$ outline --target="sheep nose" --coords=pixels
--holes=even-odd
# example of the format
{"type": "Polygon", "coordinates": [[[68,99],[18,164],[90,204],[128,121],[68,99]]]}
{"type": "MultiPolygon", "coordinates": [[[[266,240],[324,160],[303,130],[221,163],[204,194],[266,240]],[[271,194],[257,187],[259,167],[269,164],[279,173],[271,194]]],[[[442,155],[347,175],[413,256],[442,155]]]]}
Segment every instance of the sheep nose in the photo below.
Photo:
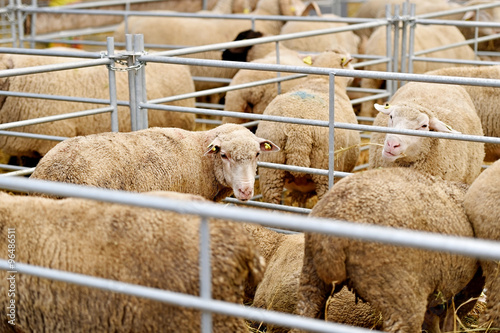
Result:
{"type": "Polygon", "coordinates": [[[401,145],[399,141],[392,138],[388,138],[386,141],[386,145],[389,150],[390,151],[394,151],[398,149],[401,145]]]}
{"type": "Polygon", "coordinates": [[[245,201],[250,199],[253,195],[253,188],[247,187],[245,188],[240,188],[238,189],[237,198],[240,200],[245,201]]]}

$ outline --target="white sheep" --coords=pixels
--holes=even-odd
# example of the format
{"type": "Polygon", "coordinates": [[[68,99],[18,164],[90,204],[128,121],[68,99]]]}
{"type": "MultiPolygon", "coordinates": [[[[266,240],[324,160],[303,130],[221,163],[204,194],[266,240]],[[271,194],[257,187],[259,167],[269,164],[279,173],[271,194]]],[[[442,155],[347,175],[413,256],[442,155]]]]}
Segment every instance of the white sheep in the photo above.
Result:
{"type": "MultiPolygon", "coordinates": [[[[8,228],[15,228],[16,261],[66,271],[192,295],[199,295],[199,233],[200,217],[164,211],[72,198],[60,200],[36,197],[16,196],[0,193],[0,235],[8,240],[8,228]]],[[[9,332],[13,328],[25,332],[175,332],[181,330],[187,332],[200,332],[201,312],[160,302],[57,281],[53,281],[20,273],[16,278],[16,309],[15,326],[11,326],[5,319],[0,322],[0,331],[9,332]]],[[[209,219],[211,252],[212,298],[243,305],[243,290],[247,283],[259,283],[264,271],[264,260],[259,254],[252,239],[241,224],[217,219],[209,219]]],[[[223,315],[213,314],[214,332],[249,332],[244,319],[223,315]]],[[[176,193],[156,192],[147,194],[178,200],[204,200],[200,197],[176,193]]],[[[3,282],[0,286],[0,303],[8,304],[8,284],[3,282]]],[[[0,244],[2,258],[7,259],[9,241],[0,244]]],[[[4,282],[10,273],[1,269],[0,276],[4,282]]]]}
{"type": "MultiPolygon", "coordinates": [[[[328,128],[315,126],[261,121],[255,134],[267,137],[282,148],[280,152],[262,157],[262,161],[267,162],[322,169],[328,169],[328,128]]],[[[288,92],[278,96],[269,104],[263,115],[281,116],[328,121],[329,117],[329,76],[310,75],[305,81],[288,92]]],[[[265,202],[280,203],[282,194],[284,188],[291,190],[293,194],[305,193],[306,197],[316,193],[319,198],[328,191],[328,178],[324,176],[266,168],[260,168],[259,172],[261,193],[265,202]]],[[[335,149],[349,148],[335,157],[335,170],[348,172],[353,169],[359,156],[359,149],[360,137],[358,132],[341,129],[335,129],[335,149]]],[[[350,78],[342,77],[336,77],[334,86],[335,102],[335,122],[358,124],[350,101],[346,93],[346,87],[350,78]]],[[[332,51],[319,54],[313,61],[313,66],[335,68],[350,67],[349,62],[350,56],[342,52],[332,51]]]]}
{"type": "MultiPolygon", "coordinates": [[[[386,126],[391,128],[450,133],[458,133],[474,135],[483,135],[481,123],[470,97],[462,86],[418,82],[410,82],[401,87],[387,104],[383,105],[376,104],[375,107],[379,112],[374,122],[374,126],[386,126]]],[[[369,167],[373,168],[399,166],[408,167],[429,173],[447,180],[458,181],[470,184],[479,175],[484,157],[484,143],[475,142],[372,132],[369,154],[369,167]]]]}
{"type": "MultiPolygon", "coordinates": [[[[383,321],[382,330],[388,332],[421,332],[427,309],[439,306],[447,307],[447,302],[460,292],[476,298],[482,291],[481,279],[476,273],[479,267],[477,259],[452,254],[344,238],[316,233],[306,233],[304,263],[300,280],[299,299],[295,314],[315,318],[328,297],[347,285],[360,299],[370,303],[373,308],[381,312],[383,321]]],[[[313,208],[311,216],[359,223],[469,237],[473,237],[474,233],[462,204],[467,187],[460,183],[448,182],[416,170],[404,168],[389,168],[356,173],[340,180],[313,208]]],[[[459,306],[462,302],[456,302],[455,306],[459,306]]]]}
{"type": "MultiPolygon", "coordinates": [[[[497,109],[500,102],[500,91],[498,88],[481,86],[474,86],[464,85],[465,90],[469,93],[471,99],[474,104],[482,125],[483,131],[485,136],[500,137],[500,117],[497,116],[497,109]]],[[[487,66],[481,67],[464,66],[460,67],[449,67],[425,73],[431,75],[441,75],[482,78],[500,79],[500,66],[487,66]]],[[[500,144],[485,143],[485,161],[492,162],[500,158],[500,144]]]]}
{"type": "MultiPolygon", "coordinates": [[[[484,170],[473,183],[470,187],[465,196],[464,205],[466,212],[473,226],[474,232],[476,237],[491,240],[500,241],[500,230],[499,226],[500,220],[500,161],[497,161],[484,170]]],[[[485,312],[485,316],[483,321],[488,322],[490,329],[500,329],[500,287],[499,268],[498,261],[481,260],[481,266],[483,270],[486,281],[487,308],[485,312]]]]}
{"type": "MultiPolygon", "coordinates": [[[[262,114],[268,105],[278,94],[278,83],[271,83],[247,88],[229,91],[226,94],[225,99],[224,110],[247,113],[262,114]]],[[[240,69],[234,76],[231,81],[230,86],[248,83],[263,80],[272,79],[277,77],[276,72],[268,71],[259,71],[247,69],[240,69]]],[[[297,66],[309,66],[310,56],[302,55],[295,51],[288,50],[284,53],[282,48],[280,51],[279,63],[282,65],[297,66]]],[[[305,77],[281,82],[280,86],[282,93],[286,93],[300,83],[304,83],[305,77]]],[[[272,52],[267,56],[250,62],[260,64],[276,64],[276,53],[272,52]]],[[[236,123],[244,123],[248,119],[231,117],[223,117],[222,120],[225,123],[229,122],[236,123]]],[[[295,75],[290,73],[281,73],[280,77],[295,75]]]]}
{"type": "MultiPolygon", "coordinates": [[[[456,27],[443,25],[430,26],[424,25],[417,25],[415,28],[414,52],[422,51],[450,44],[459,43],[465,41],[464,37],[456,27]]],[[[386,46],[387,40],[386,31],[386,27],[383,26],[376,29],[367,41],[364,47],[364,54],[368,55],[387,56],[386,46]]],[[[427,57],[447,59],[470,60],[475,60],[475,54],[471,47],[467,45],[456,47],[424,54],[420,57],[427,57]]],[[[415,61],[413,64],[413,73],[421,73],[445,67],[456,66],[456,64],[443,62],[437,62],[415,61]]],[[[380,79],[370,78],[362,78],[360,84],[363,89],[378,89],[382,88],[385,81],[380,79]]],[[[375,116],[373,110],[374,100],[362,103],[361,107],[360,116],[375,116]]],[[[372,65],[365,66],[363,70],[376,71],[387,71],[387,63],[380,63],[372,65]]],[[[401,59],[399,56],[398,71],[401,71],[401,59]]],[[[391,34],[393,42],[394,36],[394,31],[391,34]]],[[[378,100],[377,103],[382,103],[382,100],[378,100]]],[[[406,63],[406,69],[408,69],[408,63],[406,63]]]]}
{"type": "MultiPolygon", "coordinates": [[[[140,33],[144,35],[145,43],[168,45],[196,46],[233,41],[239,32],[252,28],[251,20],[215,19],[174,17],[163,18],[159,17],[140,17],[129,17],[128,26],[128,33],[140,33]]],[[[301,0],[259,0],[255,10],[249,15],[292,15],[303,7],[301,0]]],[[[197,66],[189,66],[193,76],[227,78],[232,78],[238,69],[228,68],[197,66]]],[[[255,23],[255,30],[268,34],[278,34],[284,21],[258,20],[255,23]]],[[[191,58],[214,59],[221,60],[221,51],[209,51],[186,56],[191,58]]],[[[196,90],[203,90],[221,86],[222,83],[195,81],[196,90]]],[[[124,41],[125,24],[123,22],[115,31],[114,35],[116,41],[124,41]]]]}
{"type": "MultiPolygon", "coordinates": [[[[93,67],[0,78],[0,86],[6,91],[93,98],[109,99],[109,88],[108,69],[104,66],[93,67]]],[[[103,107],[103,104],[91,104],[87,103],[2,96],[0,106],[0,124],[103,107]]],[[[194,84],[187,67],[180,65],[150,63],[146,64],[146,91],[148,99],[153,99],[194,92],[194,84]]],[[[70,119],[54,122],[16,128],[14,130],[23,132],[68,137],[111,131],[111,117],[109,113],[70,119]]],[[[15,156],[24,156],[39,158],[47,153],[57,142],[45,140],[0,136],[0,148],[4,153],[15,156]]],[[[81,59],[44,56],[35,56],[2,54],[0,58],[0,70],[9,69],[18,69],[28,67],[79,61],[81,59]]],[[[169,112],[156,110],[148,110],[149,126],[160,126],[178,127],[193,131],[195,124],[195,114],[169,112]]],[[[127,101],[129,97],[128,74],[124,72],[116,72],[117,98],[121,101],[127,101]]],[[[119,106],[119,131],[130,131],[130,111],[128,107],[119,106]]],[[[194,98],[168,103],[172,105],[194,107],[194,98]]]]}
{"type": "Polygon", "coordinates": [[[280,150],[277,146],[269,141],[258,137],[241,125],[226,124],[207,131],[187,131],[175,128],[151,128],[144,130],[126,133],[111,132],[71,138],[58,144],[41,159],[31,177],[41,179],[89,185],[99,187],[139,192],[162,190],[196,194],[211,200],[219,201],[234,192],[235,197],[241,200],[248,200],[253,197],[257,160],[260,153],[280,150]]]}
{"type": "MultiPolygon", "coordinates": [[[[266,261],[266,268],[263,279],[256,288],[252,306],[286,313],[293,313],[296,307],[304,254],[304,234],[283,234],[258,225],[246,224],[245,226],[252,236],[260,253],[266,261]]],[[[341,323],[370,328],[377,327],[377,316],[368,304],[356,299],[354,295],[345,288],[342,292],[329,299],[325,308],[326,320],[341,323]]],[[[266,332],[280,333],[288,332],[289,329],[265,323],[266,332]]],[[[257,328],[262,323],[254,323],[257,328]]]]}

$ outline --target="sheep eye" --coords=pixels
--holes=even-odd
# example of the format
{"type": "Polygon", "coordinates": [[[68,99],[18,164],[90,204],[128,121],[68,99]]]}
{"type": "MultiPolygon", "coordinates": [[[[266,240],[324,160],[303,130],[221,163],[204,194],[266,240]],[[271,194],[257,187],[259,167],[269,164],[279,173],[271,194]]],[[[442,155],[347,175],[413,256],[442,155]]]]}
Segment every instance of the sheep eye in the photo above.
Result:
{"type": "Polygon", "coordinates": [[[226,159],[227,159],[227,155],[224,153],[222,153],[220,154],[221,158],[226,159]]]}
{"type": "Polygon", "coordinates": [[[257,152],[256,156],[257,158],[260,154],[260,152],[257,152]]]}
{"type": "Polygon", "coordinates": [[[390,117],[391,121],[393,118],[393,116],[391,114],[390,117]]]}
{"type": "Polygon", "coordinates": [[[429,127],[428,126],[427,124],[424,124],[420,127],[425,128],[429,127]]]}

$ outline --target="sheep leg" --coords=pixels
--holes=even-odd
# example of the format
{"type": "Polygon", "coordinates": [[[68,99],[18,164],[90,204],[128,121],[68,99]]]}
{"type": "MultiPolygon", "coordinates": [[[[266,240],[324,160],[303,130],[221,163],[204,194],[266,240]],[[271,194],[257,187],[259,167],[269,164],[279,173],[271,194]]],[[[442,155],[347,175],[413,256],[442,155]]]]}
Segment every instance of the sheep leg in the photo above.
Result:
{"type": "Polygon", "coordinates": [[[286,171],[282,170],[276,170],[265,168],[259,168],[259,175],[260,177],[259,182],[261,191],[264,201],[275,204],[281,204],[281,200],[284,187],[284,183],[285,175],[286,171]]]}
{"type": "MultiPolygon", "coordinates": [[[[324,311],[328,297],[331,291],[331,286],[327,285],[318,275],[313,260],[312,252],[306,246],[304,254],[304,261],[300,278],[300,283],[298,293],[298,301],[294,313],[297,315],[313,318],[320,318],[324,316],[324,311]]],[[[295,329],[289,332],[292,333],[300,333],[305,331],[295,329]]]]}

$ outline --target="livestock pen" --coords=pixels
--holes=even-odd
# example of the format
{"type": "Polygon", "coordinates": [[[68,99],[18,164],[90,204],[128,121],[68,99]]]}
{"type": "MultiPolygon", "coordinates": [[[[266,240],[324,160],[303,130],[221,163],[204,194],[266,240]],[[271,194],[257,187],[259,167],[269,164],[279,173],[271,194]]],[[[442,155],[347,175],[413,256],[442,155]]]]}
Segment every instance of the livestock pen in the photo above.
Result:
{"type": "MultiPolygon", "coordinates": [[[[181,96],[171,96],[149,101],[144,88],[152,82],[144,82],[144,67],[149,63],[164,63],[284,72],[302,74],[328,75],[333,88],[336,77],[373,78],[388,80],[387,88],[374,91],[362,91],[359,87],[351,90],[367,92],[375,95],[352,100],[354,105],[371,99],[391,97],[400,82],[410,81],[500,87],[500,80],[411,74],[412,61],[440,61],[444,59],[421,58],[411,50],[412,29],[415,24],[442,24],[444,20],[430,20],[426,17],[396,14],[385,19],[369,20],[339,19],[351,23],[349,27],[276,36],[263,37],[258,39],[148,53],[145,48],[159,46],[145,44],[140,35],[128,35],[125,52],[115,50],[112,37],[105,42],[80,40],[82,44],[107,50],[99,52],[70,52],[19,48],[26,43],[33,47],[36,43],[59,42],[71,44],[68,40],[44,37],[37,39],[36,34],[24,37],[20,23],[11,29],[18,32],[13,38],[2,41],[15,46],[0,48],[0,53],[44,55],[88,59],[59,66],[42,66],[30,69],[0,71],[0,78],[90,66],[108,66],[110,100],[101,100],[63,96],[42,96],[34,94],[2,91],[1,95],[103,104],[103,108],[82,111],[78,113],[0,125],[0,135],[19,136],[56,141],[63,141],[65,137],[50,137],[42,135],[7,131],[8,129],[71,117],[84,116],[96,113],[110,113],[110,131],[120,130],[116,124],[116,109],[118,105],[129,106],[131,111],[131,129],[138,130],[147,127],[147,110],[158,110],[193,113],[199,116],[198,122],[218,124],[217,120],[207,120],[206,118],[226,116],[250,119],[254,121],[272,121],[329,127],[329,170],[323,170],[262,163],[258,164],[260,168],[267,167],[323,175],[329,178],[329,185],[333,186],[335,178],[350,175],[333,169],[335,155],[333,135],[335,127],[364,133],[377,132],[500,144],[500,138],[468,135],[393,129],[362,124],[355,125],[335,122],[334,95],[330,95],[330,120],[326,121],[271,117],[263,115],[223,111],[217,105],[198,103],[195,108],[168,106],[161,103],[224,92],[242,87],[228,86],[181,96]],[[403,41],[395,40],[386,57],[372,57],[368,55],[353,55],[357,58],[369,60],[355,64],[355,68],[376,62],[387,62],[388,72],[286,66],[282,65],[244,63],[176,57],[204,51],[246,46],[262,43],[277,43],[289,39],[385,25],[389,28],[399,29],[399,22],[403,22],[403,41]],[[113,82],[114,72],[121,69],[129,73],[130,101],[117,101],[113,82]],[[408,68],[401,72],[397,68],[398,57],[410,59],[408,68]],[[399,52],[399,45],[406,45],[405,38],[410,39],[410,49],[399,52]]],[[[4,165],[7,170],[22,170],[0,176],[0,187],[11,191],[44,193],[62,196],[71,196],[197,215],[201,216],[200,241],[202,250],[200,254],[200,298],[196,297],[103,279],[17,263],[0,260],[1,269],[82,285],[202,310],[202,332],[211,332],[211,313],[221,313],[254,321],[321,332],[363,332],[367,330],[230,304],[211,299],[207,219],[213,217],[260,224],[274,228],[319,233],[453,253],[487,259],[500,260],[500,244],[495,242],[400,230],[335,221],[307,218],[302,216],[240,207],[223,207],[208,203],[179,202],[174,200],[145,198],[137,194],[81,187],[75,185],[48,183],[8,176],[28,174],[34,169],[4,165]]],[[[307,214],[310,209],[260,202],[258,196],[244,204],[232,198],[225,199],[228,203],[307,214]]],[[[500,27],[500,23],[462,22],[451,21],[444,24],[475,26],[500,27]]],[[[496,61],[459,61],[447,59],[448,62],[476,65],[494,65],[496,61]]],[[[68,14],[104,14],[93,10],[81,11],[68,9],[68,14]]],[[[465,42],[473,45],[499,36],[490,36],[483,39],[477,38],[465,42]]],[[[131,11],[116,11],[115,15],[145,14],[131,11]]],[[[17,7],[17,10],[35,13],[41,9],[17,7]]],[[[322,20],[314,17],[287,18],[288,20],[322,20]]],[[[370,122],[374,119],[357,117],[359,121],[370,122]]],[[[362,165],[354,171],[363,170],[367,165],[362,165]]],[[[482,6],[474,6],[472,10],[479,10],[482,6]]],[[[482,54],[475,46],[476,55],[482,54]]],[[[282,81],[278,74],[275,82],[282,81]]]]}

